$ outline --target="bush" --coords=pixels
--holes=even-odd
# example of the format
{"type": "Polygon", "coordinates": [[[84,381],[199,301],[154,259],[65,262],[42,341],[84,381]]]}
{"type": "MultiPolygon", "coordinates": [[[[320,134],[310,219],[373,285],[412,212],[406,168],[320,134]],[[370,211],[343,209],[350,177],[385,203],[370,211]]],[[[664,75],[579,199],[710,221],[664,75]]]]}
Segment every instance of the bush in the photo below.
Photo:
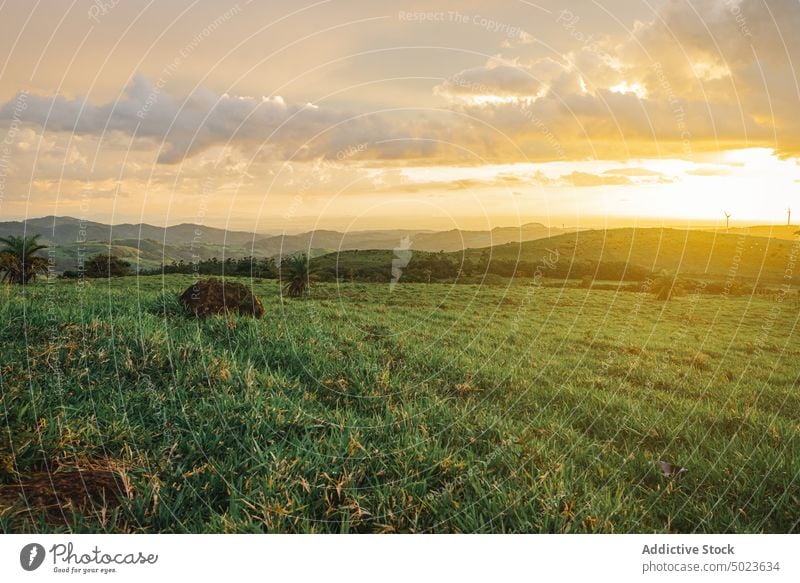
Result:
{"type": "Polygon", "coordinates": [[[108,255],[100,253],[89,258],[85,264],[85,273],[86,277],[95,278],[103,278],[123,276],[129,274],[131,264],[113,255],[108,255]]]}

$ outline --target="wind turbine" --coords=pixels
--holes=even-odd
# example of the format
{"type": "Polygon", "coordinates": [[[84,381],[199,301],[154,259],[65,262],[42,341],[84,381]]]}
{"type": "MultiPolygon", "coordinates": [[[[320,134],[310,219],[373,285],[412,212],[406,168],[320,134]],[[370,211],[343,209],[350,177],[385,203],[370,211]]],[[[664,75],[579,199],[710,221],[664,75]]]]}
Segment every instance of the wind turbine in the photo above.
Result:
{"type": "Polygon", "coordinates": [[[729,228],[729,222],[731,215],[732,214],[724,210],[724,214],[726,219],[726,232],[729,228]]]}
{"type": "Polygon", "coordinates": [[[791,226],[791,208],[789,207],[787,211],[787,226],[791,226]]]}

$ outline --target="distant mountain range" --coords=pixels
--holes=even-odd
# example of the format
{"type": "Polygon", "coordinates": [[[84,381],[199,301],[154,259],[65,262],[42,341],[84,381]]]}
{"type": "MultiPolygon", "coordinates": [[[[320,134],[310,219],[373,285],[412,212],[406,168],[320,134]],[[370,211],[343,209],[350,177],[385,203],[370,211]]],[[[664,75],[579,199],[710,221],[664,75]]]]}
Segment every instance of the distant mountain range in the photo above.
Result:
{"type": "Polygon", "coordinates": [[[760,226],[722,230],[689,230],[658,228],[625,228],[590,230],[558,229],[535,223],[486,231],[452,230],[439,232],[419,230],[381,230],[344,232],[321,230],[291,235],[268,235],[189,224],[183,224],[164,228],[145,224],[110,225],[64,217],[44,217],[23,222],[13,221],[0,223],[0,236],[38,233],[55,253],[57,270],[75,269],[78,254],[111,253],[127,260],[140,269],[153,268],[176,261],[190,262],[195,258],[281,257],[305,251],[315,257],[339,251],[368,251],[359,254],[344,253],[335,257],[342,269],[356,268],[365,261],[390,266],[396,250],[451,253],[458,259],[477,260],[491,247],[491,256],[499,260],[535,262],[556,250],[561,261],[626,263],[654,271],[665,270],[689,275],[722,277],[735,272],[735,276],[781,281],[788,266],[797,259],[796,236],[799,226],[760,226]]]}
{"type": "Polygon", "coordinates": [[[0,236],[29,234],[40,234],[42,239],[51,244],[62,245],[77,244],[80,240],[102,242],[122,240],[150,240],[169,245],[191,244],[197,229],[202,229],[202,243],[214,245],[228,244],[235,245],[245,244],[253,241],[254,235],[248,232],[234,231],[192,224],[182,224],[169,227],[159,227],[147,224],[123,224],[113,225],[81,220],[71,217],[59,217],[50,216],[22,221],[0,222],[0,236]]]}
{"type": "Polygon", "coordinates": [[[452,230],[439,232],[420,230],[380,230],[344,232],[319,230],[293,235],[270,235],[228,230],[193,224],[183,224],[167,227],[159,227],[147,224],[127,224],[111,225],[80,220],[72,217],[49,217],[0,223],[0,237],[11,235],[39,234],[43,242],[54,248],[57,270],[74,269],[80,251],[87,255],[108,251],[137,265],[141,269],[154,267],[174,261],[192,261],[195,256],[202,259],[245,256],[278,257],[303,252],[316,256],[340,250],[387,250],[408,248],[420,251],[447,252],[536,240],[562,234],[570,231],[545,226],[539,223],[531,223],[516,227],[499,227],[488,231],[452,230]]]}

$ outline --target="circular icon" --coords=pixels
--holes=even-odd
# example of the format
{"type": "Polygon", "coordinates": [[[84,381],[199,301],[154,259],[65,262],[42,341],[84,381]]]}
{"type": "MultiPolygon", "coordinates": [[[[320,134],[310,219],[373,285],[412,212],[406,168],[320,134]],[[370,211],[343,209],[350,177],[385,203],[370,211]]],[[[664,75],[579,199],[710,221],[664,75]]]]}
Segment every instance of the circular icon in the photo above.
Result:
{"type": "Polygon", "coordinates": [[[33,571],[40,567],[45,558],[45,550],[43,546],[37,543],[30,543],[23,547],[20,553],[20,563],[23,569],[27,571],[33,571]]]}

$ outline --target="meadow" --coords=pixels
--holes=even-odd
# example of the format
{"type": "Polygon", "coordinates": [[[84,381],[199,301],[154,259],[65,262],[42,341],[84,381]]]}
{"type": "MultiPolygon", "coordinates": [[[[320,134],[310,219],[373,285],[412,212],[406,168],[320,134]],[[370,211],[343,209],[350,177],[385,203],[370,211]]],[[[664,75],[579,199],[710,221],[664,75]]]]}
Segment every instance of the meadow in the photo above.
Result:
{"type": "Polygon", "coordinates": [[[193,282],[192,276],[172,275],[37,283],[27,287],[0,287],[0,408],[4,430],[0,439],[0,530],[7,532],[619,532],[797,532],[800,528],[800,349],[796,293],[768,297],[694,294],[659,302],[652,294],[541,286],[528,279],[493,285],[318,283],[306,299],[285,299],[276,281],[243,279],[263,301],[267,314],[261,319],[230,315],[199,320],[182,315],[175,297],[193,282]],[[665,459],[689,469],[679,477],[664,476],[658,462],[665,459]],[[70,481],[75,494],[54,497],[47,488],[70,481]],[[100,489],[105,475],[115,488],[100,489]]]}

